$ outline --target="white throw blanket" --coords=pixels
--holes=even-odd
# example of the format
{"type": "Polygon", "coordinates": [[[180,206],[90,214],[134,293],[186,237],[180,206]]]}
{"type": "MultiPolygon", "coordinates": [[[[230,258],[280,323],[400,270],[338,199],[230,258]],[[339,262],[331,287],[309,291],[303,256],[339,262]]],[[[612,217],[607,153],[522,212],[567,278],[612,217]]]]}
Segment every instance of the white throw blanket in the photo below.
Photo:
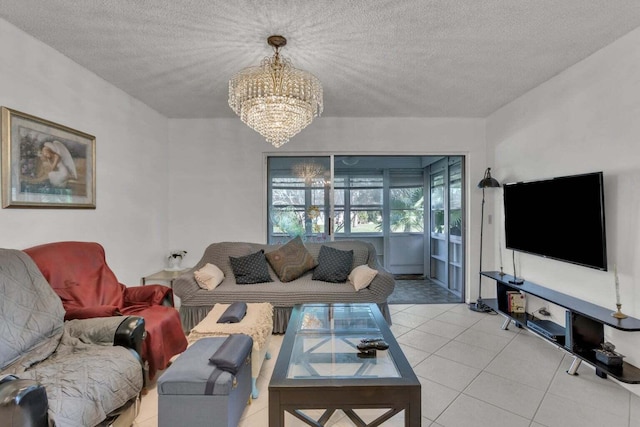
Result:
{"type": "Polygon", "coordinates": [[[253,340],[253,347],[255,351],[260,351],[263,347],[268,337],[272,333],[273,325],[273,306],[269,303],[247,303],[247,309],[245,317],[239,323],[217,323],[217,321],[231,304],[216,304],[203,320],[194,327],[187,338],[190,345],[191,344],[201,338],[215,336],[224,336],[241,333],[251,336],[253,340]]]}

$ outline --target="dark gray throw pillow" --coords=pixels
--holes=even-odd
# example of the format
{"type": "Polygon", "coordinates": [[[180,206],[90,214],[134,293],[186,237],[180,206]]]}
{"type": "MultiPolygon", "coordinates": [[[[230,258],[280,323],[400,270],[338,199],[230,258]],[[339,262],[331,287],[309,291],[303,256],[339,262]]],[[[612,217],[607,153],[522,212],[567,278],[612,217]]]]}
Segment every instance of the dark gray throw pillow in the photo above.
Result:
{"type": "Polygon", "coordinates": [[[353,260],[353,250],[344,251],[323,245],[320,249],[318,257],[318,265],[315,269],[312,276],[312,280],[325,281],[327,282],[338,283],[346,282],[352,266],[353,260]]]}
{"type": "Polygon", "coordinates": [[[251,284],[269,282],[273,282],[268,270],[267,262],[264,254],[264,250],[261,250],[255,253],[241,257],[229,257],[231,265],[237,284],[251,284]]]}

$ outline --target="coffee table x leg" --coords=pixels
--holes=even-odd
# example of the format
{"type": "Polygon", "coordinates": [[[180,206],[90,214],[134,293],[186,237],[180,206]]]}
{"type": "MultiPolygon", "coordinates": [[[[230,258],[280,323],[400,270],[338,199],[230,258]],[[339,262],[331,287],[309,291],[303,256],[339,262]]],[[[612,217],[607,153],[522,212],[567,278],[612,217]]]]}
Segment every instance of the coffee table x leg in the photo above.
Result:
{"type": "MultiPolygon", "coordinates": [[[[421,424],[421,418],[420,397],[419,393],[411,393],[411,396],[407,396],[403,403],[390,408],[386,407],[387,411],[369,423],[365,422],[355,411],[354,409],[342,406],[332,405],[326,409],[317,421],[302,411],[306,408],[297,409],[290,404],[282,404],[275,394],[270,395],[269,410],[269,423],[270,427],[284,427],[285,411],[309,425],[315,427],[323,427],[337,410],[342,410],[351,421],[358,427],[374,427],[379,426],[404,410],[405,422],[405,427],[412,427],[421,424]]],[[[308,407],[305,409],[320,409],[315,405],[303,405],[308,407]]],[[[369,406],[365,404],[361,404],[357,406],[363,410],[369,406]]],[[[368,408],[385,409],[373,405],[368,408]]]]}

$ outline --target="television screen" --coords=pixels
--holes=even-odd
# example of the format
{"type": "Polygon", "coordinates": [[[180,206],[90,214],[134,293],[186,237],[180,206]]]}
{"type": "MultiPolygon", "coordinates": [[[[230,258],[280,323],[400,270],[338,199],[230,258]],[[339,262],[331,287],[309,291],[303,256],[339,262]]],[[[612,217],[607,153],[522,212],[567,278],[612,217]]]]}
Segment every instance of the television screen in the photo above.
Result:
{"type": "Polygon", "coordinates": [[[510,183],[504,185],[505,232],[507,249],[528,253],[602,270],[607,269],[603,179],[602,172],[560,177],[544,180],[510,183]]]}

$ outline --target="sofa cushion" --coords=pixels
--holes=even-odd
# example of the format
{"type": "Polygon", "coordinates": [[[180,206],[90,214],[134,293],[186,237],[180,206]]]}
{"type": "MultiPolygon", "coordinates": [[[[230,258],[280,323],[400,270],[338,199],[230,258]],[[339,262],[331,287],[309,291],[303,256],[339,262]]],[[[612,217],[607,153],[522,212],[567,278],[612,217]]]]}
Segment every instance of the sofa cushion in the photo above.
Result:
{"type": "Polygon", "coordinates": [[[348,279],[354,287],[356,291],[358,291],[367,287],[375,277],[378,273],[378,271],[369,267],[366,265],[360,265],[352,270],[348,277],[348,279]]]}
{"type": "Polygon", "coordinates": [[[266,253],[265,255],[269,263],[282,282],[289,282],[298,278],[317,265],[316,261],[303,244],[302,239],[298,236],[276,250],[266,253]]]}
{"type": "Polygon", "coordinates": [[[231,265],[237,284],[249,284],[269,282],[273,281],[269,274],[267,262],[264,253],[262,249],[254,253],[240,257],[229,257],[231,265]]]}
{"type": "Polygon", "coordinates": [[[334,283],[341,283],[346,282],[348,275],[351,271],[353,260],[353,250],[343,251],[324,245],[323,245],[320,250],[318,258],[318,264],[313,273],[312,279],[334,283]]]}
{"type": "Polygon", "coordinates": [[[206,263],[205,266],[194,272],[194,276],[199,286],[203,289],[212,290],[216,288],[223,280],[225,276],[221,269],[215,265],[210,263],[206,263]]]}
{"type": "MultiPolygon", "coordinates": [[[[69,332],[72,325],[65,321],[65,330],[60,345],[53,356],[40,363],[34,368],[20,374],[21,378],[34,380],[46,387],[49,410],[50,425],[61,426],[95,426],[100,424],[107,415],[119,408],[128,401],[135,398],[143,387],[143,376],[140,362],[127,347],[90,343],[86,335],[81,338],[73,337],[69,332]]],[[[84,320],[70,321],[73,322],[87,322],[84,320]]]]}

